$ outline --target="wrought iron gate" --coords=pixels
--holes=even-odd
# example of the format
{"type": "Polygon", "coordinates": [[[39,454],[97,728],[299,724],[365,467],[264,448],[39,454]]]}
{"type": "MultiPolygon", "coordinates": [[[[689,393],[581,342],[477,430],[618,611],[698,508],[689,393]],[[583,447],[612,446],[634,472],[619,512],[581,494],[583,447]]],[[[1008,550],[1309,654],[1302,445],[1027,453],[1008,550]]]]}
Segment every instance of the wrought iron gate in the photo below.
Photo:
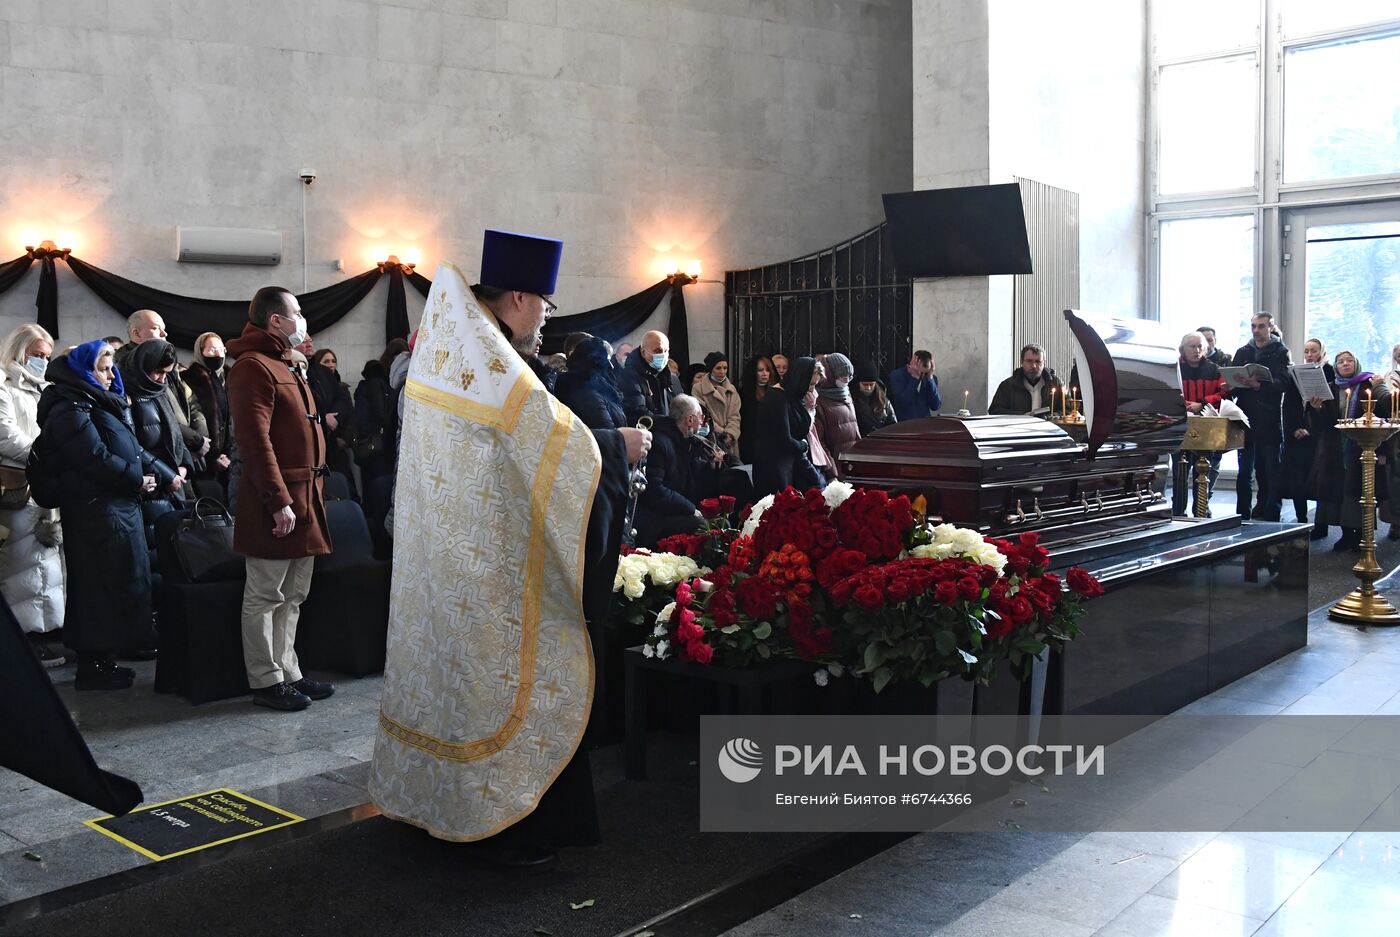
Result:
{"type": "Polygon", "coordinates": [[[751,356],[781,353],[791,357],[841,351],[854,361],[870,360],[882,376],[908,361],[912,351],[912,293],[910,280],[896,272],[887,225],[883,223],[847,241],[805,257],[752,269],[726,272],[726,343],[736,362],[747,362],[751,356]]]}

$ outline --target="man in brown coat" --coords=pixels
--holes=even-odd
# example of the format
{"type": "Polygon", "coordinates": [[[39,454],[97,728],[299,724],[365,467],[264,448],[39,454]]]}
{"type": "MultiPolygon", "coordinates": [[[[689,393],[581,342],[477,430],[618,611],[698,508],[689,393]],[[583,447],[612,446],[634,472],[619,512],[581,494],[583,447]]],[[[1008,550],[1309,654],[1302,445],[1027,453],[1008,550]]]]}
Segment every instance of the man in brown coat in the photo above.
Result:
{"type": "Polygon", "coordinates": [[[230,415],[242,462],[235,531],[235,550],[246,557],[247,574],[242,610],[245,664],[255,703],[286,711],[305,709],[313,699],[323,699],[334,693],[334,686],[302,677],[294,647],[300,607],[309,592],[315,556],[331,552],[321,482],[326,473],[324,439],[311,390],[293,364],[292,348],[306,338],[306,324],[295,296],[283,287],[264,287],[253,297],[243,335],[227,344],[229,352],[238,357],[227,378],[230,415]]]}

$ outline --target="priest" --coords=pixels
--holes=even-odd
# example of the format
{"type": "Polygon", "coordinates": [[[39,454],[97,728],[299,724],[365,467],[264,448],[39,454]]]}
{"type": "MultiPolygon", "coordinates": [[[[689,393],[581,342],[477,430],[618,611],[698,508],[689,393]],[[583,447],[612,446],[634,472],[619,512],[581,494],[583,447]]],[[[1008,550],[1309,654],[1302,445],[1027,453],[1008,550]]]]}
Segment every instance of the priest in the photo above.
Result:
{"type": "Polygon", "coordinates": [[[595,672],[589,622],[599,628],[609,604],[628,489],[628,463],[640,461],[650,445],[650,433],[638,429],[590,430],[550,394],[526,363],[553,305],[562,242],[488,229],[483,246],[480,283],[471,287],[456,266],[442,264],[433,280],[404,394],[394,527],[395,548],[385,682],[368,792],[383,814],[423,828],[440,839],[482,843],[483,856],[517,867],[549,864],[557,848],[595,844],[600,840],[589,761],[582,741],[593,703],[595,672]]]}

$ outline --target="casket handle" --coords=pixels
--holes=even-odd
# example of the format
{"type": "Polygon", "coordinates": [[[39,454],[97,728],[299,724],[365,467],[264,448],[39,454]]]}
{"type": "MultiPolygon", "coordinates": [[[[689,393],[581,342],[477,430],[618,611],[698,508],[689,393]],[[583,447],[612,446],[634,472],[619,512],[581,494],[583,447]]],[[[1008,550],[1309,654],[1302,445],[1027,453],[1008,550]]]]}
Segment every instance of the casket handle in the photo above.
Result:
{"type": "Polygon", "coordinates": [[[1024,523],[1026,520],[1026,515],[1022,505],[1022,501],[1018,499],[1015,506],[1015,512],[1018,523],[1024,523]]]}
{"type": "Polygon", "coordinates": [[[1035,516],[1037,522],[1041,521],[1044,516],[1039,504],[1038,497],[1033,500],[1033,509],[1035,516]]]}
{"type": "Polygon", "coordinates": [[[1095,489],[1096,501],[1095,509],[1099,511],[1104,510],[1104,506],[1101,489],[1095,489]]]}

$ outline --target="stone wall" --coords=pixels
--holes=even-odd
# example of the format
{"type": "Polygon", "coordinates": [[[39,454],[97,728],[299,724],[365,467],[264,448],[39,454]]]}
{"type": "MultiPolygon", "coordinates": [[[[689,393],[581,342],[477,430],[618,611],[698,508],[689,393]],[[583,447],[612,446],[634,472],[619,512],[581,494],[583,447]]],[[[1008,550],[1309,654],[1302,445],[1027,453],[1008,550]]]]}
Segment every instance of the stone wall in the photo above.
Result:
{"type": "MultiPolygon", "coordinates": [[[[445,258],[474,273],[482,229],[492,226],[562,237],[567,242],[557,299],[564,314],[614,301],[659,280],[658,259],[702,260],[705,279],[719,280],[724,270],[784,259],[833,243],[881,219],[880,193],[906,188],[911,175],[910,5],[899,0],[406,0],[394,3],[336,0],[77,0],[65,3],[9,3],[0,8],[0,167],[0,258],[20,254],[22,232],[75,232],[79,256],[116,273],[176,293],[232,299],[268,283],[316,289],[367,268],[375,252],[421,250],[425,274],[445,258]],[[176,226],[254,226],[282,231],[284,262],[276,268],[175,263],[176,226]],[[304,166],[319,174],[305,193],[297,173],[304,166]],[[302,194],[306,196],[306,255],[302,253],[302,194]]],[[[319,337],[353,374],[383,347],[383,284],[345,320],[319,337]]],[[[60,268],[62,345],[122,330],[121,321],[60,268]]],[[[695,356],[723,343],[722,285],[705,282],[687,289],[695,356]]],[[[0,329],[32,318],[38,268],[0,300],[0,329]]]]}

